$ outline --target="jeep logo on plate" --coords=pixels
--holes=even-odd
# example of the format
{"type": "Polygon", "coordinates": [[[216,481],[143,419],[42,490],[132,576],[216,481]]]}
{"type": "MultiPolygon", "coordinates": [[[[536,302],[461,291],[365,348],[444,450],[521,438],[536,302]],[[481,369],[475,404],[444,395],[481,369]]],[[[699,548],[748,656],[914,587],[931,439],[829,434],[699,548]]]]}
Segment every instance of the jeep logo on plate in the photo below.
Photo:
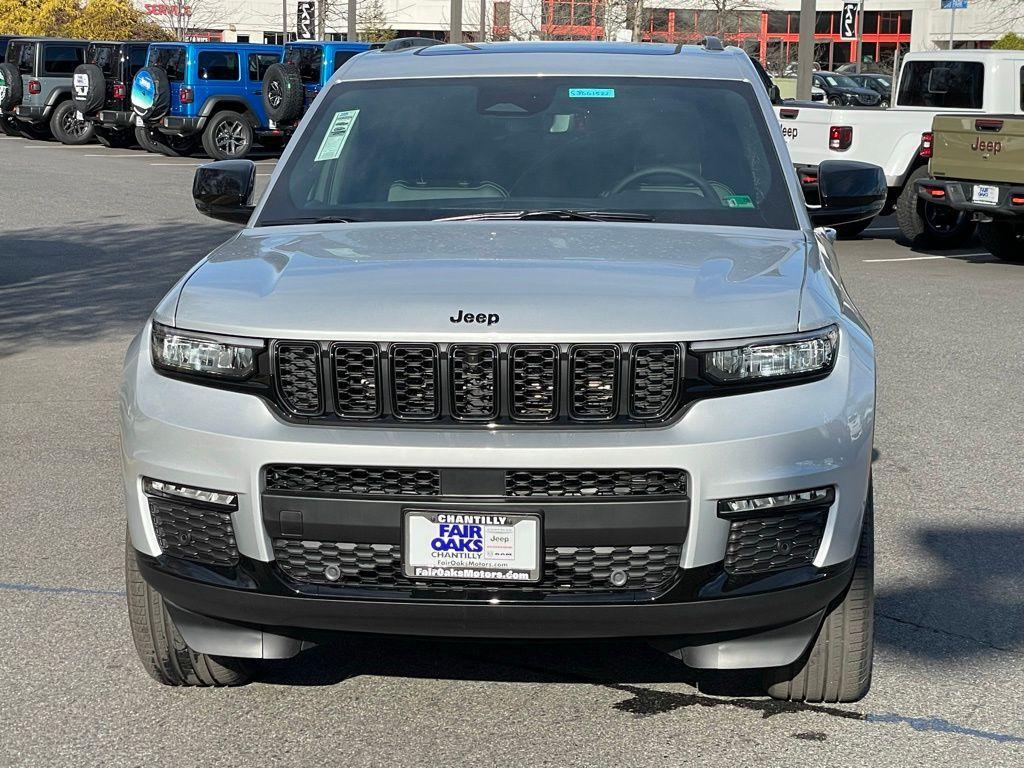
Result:
{"type": "Polygon", "coordinates": [[[469,311],[460,309],[457,313],[449,318],[451,323],[456,324],[461,323],[474,324],[485,324],[489,326],[498,323],[501,317],[496,313],[473,313],[469,311]]]}

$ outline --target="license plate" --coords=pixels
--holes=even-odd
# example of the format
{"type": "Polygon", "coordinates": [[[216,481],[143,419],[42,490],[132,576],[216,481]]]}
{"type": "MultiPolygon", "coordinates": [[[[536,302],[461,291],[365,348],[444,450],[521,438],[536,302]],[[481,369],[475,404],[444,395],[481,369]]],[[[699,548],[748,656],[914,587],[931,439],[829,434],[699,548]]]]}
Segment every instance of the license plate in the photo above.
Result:
{"type": "Polygon", "coordinates": [[[998,205],[999,201],[999,187],[988,185],[974,185],[973,190],[973,201],[975,204],[998,205]]]}
{"type": "Polygon", "coordinates": [[[541,523],[539,515],[525,513],[406,510],[404,517],[403,567],[405,576],[416,579],[467,580],[522,583],[539,581],[542,574],[541,541],[541,523]]]}

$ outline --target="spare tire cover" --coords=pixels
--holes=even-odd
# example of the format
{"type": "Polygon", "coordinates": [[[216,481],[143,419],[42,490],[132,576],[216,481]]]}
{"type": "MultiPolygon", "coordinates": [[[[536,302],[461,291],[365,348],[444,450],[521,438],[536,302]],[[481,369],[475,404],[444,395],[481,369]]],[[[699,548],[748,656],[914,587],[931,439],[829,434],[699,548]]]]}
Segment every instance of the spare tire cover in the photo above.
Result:
{"type": "Polygon", "coordinates": [[[150,66],[139,70],[134,79],[131,92],[131,100],[133,111],[146,122],[155,122],[167,114],[170,106],[170,86],[166,72],[162,67],[150,66]]]}
{"type": "Polygon", "coordinates": [[[298,70],[293,64],[283,63],[275,63],[268,68],[263,81],[263,102],[268,118],[276,122],[289,122],[299,119],[303,113],[305,93],[298,70]]]}
{"type": "Polygon", "coordinates": [[[94,64],[81,64],[75,70],[73,76],[73,86],[72,93],[76,109],[85,114],[95,114],[103,107],[106,96],[106,87],[105,78],[100,67],[94,64]]]}
{"type": "Polygon", "coordinates": [[[10,63],[2,63],[0,67],[0,110],[10,110],[22,103],[23,91],[21,74],[16,66],[10,63]]]}

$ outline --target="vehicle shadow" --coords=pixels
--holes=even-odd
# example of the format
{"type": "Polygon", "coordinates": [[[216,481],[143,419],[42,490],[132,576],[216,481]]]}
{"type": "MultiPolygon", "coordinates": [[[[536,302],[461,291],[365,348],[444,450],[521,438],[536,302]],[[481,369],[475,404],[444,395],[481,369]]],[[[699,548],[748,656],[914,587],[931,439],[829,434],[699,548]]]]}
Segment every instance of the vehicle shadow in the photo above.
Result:
{"type": "MultiPolygon", "coordinates": [[[[689,669],[675,659],[639,641],[508,642],[447,640],[349,635],[288,660],[262,663],[258,680],[268,684],[308,686],[333,685],[361,675],[473,681],[582,683],[626,691],[643,684],[684,684],[705,695],[739,697],[763,696],[757,672],[718,672],[689,669]]],[[[935,572],[911,584],[888,583],[884,562],[878,564],[879,586],[876,604],[876,647],[930,661],[979,658],[998,652],[1019,652],[1024,646],[1024,528],[1003,529],[994,527],[948,528],[923,529],[916,539],[922,561],[935,572]]]]}
{"type": "Polygon", "coordinates": [[[125,227],[111,217],[112,221],[74,222],[58,231],[23,229],[0,232],[0,358],[39,345],[68,344],[108,336],[135,333],[167,290],[196,262],[237,231],[237,227],[214,222],[190,221],[187,226],[169,224],[144,228],[125,227]]]}

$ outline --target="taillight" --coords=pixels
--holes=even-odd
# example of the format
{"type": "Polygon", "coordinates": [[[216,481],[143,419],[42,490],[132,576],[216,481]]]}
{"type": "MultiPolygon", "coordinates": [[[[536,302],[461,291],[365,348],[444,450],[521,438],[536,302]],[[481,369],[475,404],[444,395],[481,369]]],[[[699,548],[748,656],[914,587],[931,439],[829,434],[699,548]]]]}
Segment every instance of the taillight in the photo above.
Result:
{"type": "Polygon", "coordinates": [[[804,184],[814,184],[818,182],[818,176],[806,173],[801,174],[801,182],[804,184]]]}
{"type": "Polygon", "coordinates": [[[852,144],[853,138],[853,126],[831,126],[829,133],[829,148],[834,151],[845,151],[849,149],[852,144]]]}
{"type": "Polygon", "coordinates": [[[41,94],[41,85],[40,81],[36,80],[30,80],[28,83],[28,90],[29,94],[41,94]]]}
{"type": "Polygon", "coordinates": [[[975,127],[977,131],[992,132],[999,132],[1003,129],[1004,121],[996,119],[977,119],[975,122],[975,127]]]}
{"type": "Polygon", "coordinates": [[[925,159],[929,159],[933,157],[934,145],[934,134],[931,132],[926,132],[922,134],[921,148],[920,146],[919,156],[925,159]]]}
{"type": "Polygon", "coordinates": [[[945,189],[938,187],[933,187],[925,186],[925,189],[932,198],[940,199],[945,198],[946,194],[945,189]]]}
{"type": "Polygon", "coordinates": [[[1015,194],[1011,196],[1011,204],[1015,206],[1024,206],[1024,195],[1019,195],[1015,194]]]}
{"type": "Polygon", "coordinates": [[[189,104],[193,102],[193,98],[194,96],[192,87],[182,86],[179,92],[179,101],[183,104],[189,104]]]}
{"type": "Polygon", "coordinates": [[[121,83],[115,83],[113,87],[113,98],[118,100],[126,98],[126,86],[121,83]]]}

